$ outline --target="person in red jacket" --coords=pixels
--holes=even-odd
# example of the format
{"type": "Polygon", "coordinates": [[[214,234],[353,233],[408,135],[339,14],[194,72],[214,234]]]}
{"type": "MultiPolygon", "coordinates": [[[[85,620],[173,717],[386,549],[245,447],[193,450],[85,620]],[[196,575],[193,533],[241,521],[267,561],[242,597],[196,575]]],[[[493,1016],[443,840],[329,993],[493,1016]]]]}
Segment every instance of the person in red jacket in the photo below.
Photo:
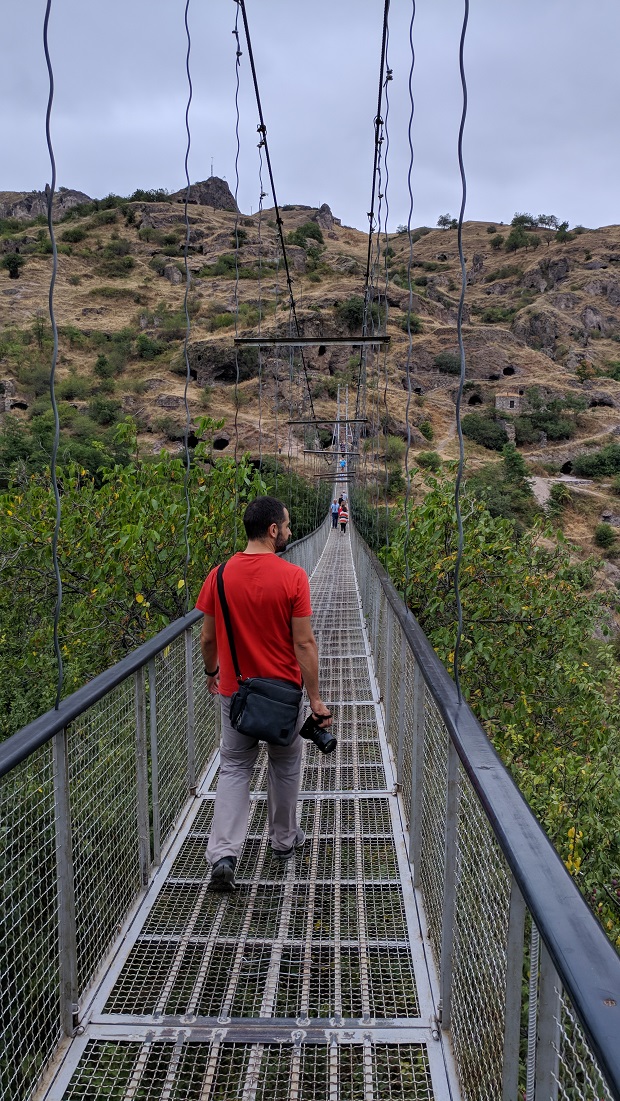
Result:
{"type": "Polygon", "coordinates": [[[349,517],[346,500],[344,500],[340,506],[338,514],[338,521],[340,525],[341,530],[341,534],[345,534],[348,521],[349,521],[349,517]]]}
{"type": "MultiPolygon", "coordinates": [[[[322,726],[331,725],[331,714],[319,695],[318,650],[312,627],[309,583],[305,570],[279,557],[276,552],[283,549],[291,535],[289,515],[282,502],[273,497],[261,497],[248,504],[243,520],[248,542],[246,549],[234,555],[226,564],[224,579],[239,664],[244,677],[266,677],[304,684],[313,713],[324,720],[322,726]]],[[[250,785],[260,744],[237,731],[229,721],[230,699],[238,687],[219,599],[217,595],[217,567],[211,571],[203,585],[196,605],[204,614],[200,642],[209,692],[220,695],[221,711],[220,769],[213,820],[206,856],[212,866],[210,890],[234,890],[234,871],[247,831],[250,785]]],[[[302,742],[298,735],[303,716],[301,707],[295,737],[289,746],[266,745],[269,757],[267,799],[269,834],[273,855],[280,860],[290,859],[306,838],[296,822],[296,811],[300,778],[302,742]]]]}

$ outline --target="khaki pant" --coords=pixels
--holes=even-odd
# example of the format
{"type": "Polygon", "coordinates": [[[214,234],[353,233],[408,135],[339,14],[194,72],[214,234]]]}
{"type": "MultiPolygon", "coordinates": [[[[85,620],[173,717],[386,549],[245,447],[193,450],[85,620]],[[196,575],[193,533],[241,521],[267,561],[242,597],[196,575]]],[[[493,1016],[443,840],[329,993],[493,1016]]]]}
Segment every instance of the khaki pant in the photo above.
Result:
{"type": "MultiPolygon", "coordinates": [[[[251,780],[261,743],[250,739],[233,728],[229,720],[230,698],[220,696],[221,719],[220,771],[217,788],[213,821],[207,849],[207,860],[212,864],[224,856],[239,857],[245,838],[248,824],[251,780]]],[[[269,759],[268,768],[267,795],[269,836],[273,849],[285,850],[304,841],[303,831],[297,825],[296,812],[301,770],[302,739],[297,735],[303,720],[303,710],[301,706],[295,736],[289,747],[266,744],[269,759]]]]}

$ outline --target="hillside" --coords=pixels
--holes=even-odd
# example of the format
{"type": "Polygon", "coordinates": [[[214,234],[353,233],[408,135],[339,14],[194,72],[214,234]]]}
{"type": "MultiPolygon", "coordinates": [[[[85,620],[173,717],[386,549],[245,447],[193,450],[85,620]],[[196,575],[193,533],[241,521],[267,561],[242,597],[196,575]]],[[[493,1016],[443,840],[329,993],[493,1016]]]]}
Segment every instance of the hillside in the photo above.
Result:
{"type": "MultiPolygon", "coordinates": [[[[620,432],[620,226],[562,234],[540,229],[527,233],[525,246],[506,252],[509,227],[467,222],[462,231],[468,271],[464,333],[467,364],[464,413],[484,413],[512,436],[538,476],[570,472],[575,456],[614,440],[620,432]],[[545,422],[530,415],[533,386],[538,406],[568,399],[569,408],[545,422]]],[[[65,192],[58,209],[59,272],[54,302],[60,331],[59,394],[64,432],[82,438],[105,434],[116,419],[130,413],[138,423],[142,444],[155,451],[177,445],[184,426],[183,192],[154,201],[94,202],[77,192],[65,192]]],[[[240,381],[235,400],[235,224],[239,240],[239,335],[265,335],[289,334],[288,300],[272,209],[251,217],[237,214],[225,182],[212,180],[194,186],[190,211],[190,407],[194,425],[205,414],[224,420],[219,446],[231,446],[237,431],[240,448],[254,453],[291,448],[295,462],[302,463],[303,429],[288,437],[287,418],[310,412],[298,361],[291,368],[288,353],[264,350],[260,373],[255,350],[240,353],[240,381]]],[[[49,362],[48,284],[51,267],[47,231],[34,198],[0,192],[0,254],[21,256],[18,279],[0,271],[0,404],[31,428],[47,414],[46,376],[49,362]]],[[[445,459],[457,455],[454,425],[456,314],[460,284],[456,230],[448,228],[414,233],[410,420],[415,454],[432,447],[445,459]]],[[[285,233],[297,239],[287,247],[302,334],[319,338],[359,332],[359,296],[363,293],[367,235],[341,225],[326,205],[319,209],[292,207],[282,211],[285,233]]],[[[388,302],[389,353],[369,362],[369,436],[376,434],[378,419],[390,435],[405,438],[409,237],[401,231],[384,240],[375,280],[377,308],[388,302]],[[371,391],[380,376],[380,403],[371,391]]],[[[348,347],[309,348],[305,356],[316,415],[334,417],[337,385],[357,378],[357,361],[348,347]]],[[[589,550],[594,525],[604,511],[616,525],[613,494],[597,487],[596,515],[584,525],[575,512],[575,536],[589,550]]],[[[467,441],[470,469],[493,458],[495,452],[467,441]]],[[[549,486],[537,486],[543,499],[549,486]]]]}

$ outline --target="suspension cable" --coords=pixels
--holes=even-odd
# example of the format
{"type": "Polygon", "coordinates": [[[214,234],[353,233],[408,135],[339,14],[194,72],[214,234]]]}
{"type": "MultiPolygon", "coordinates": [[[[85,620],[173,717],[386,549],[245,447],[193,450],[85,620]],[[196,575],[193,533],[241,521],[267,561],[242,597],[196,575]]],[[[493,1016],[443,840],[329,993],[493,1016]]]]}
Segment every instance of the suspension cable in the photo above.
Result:
{"type": "MultiPolygon", "coordinates": [[[[388,56],[389,46],[389,28],[387,28],[386,35],[385,62],[386,66],[385,89],[385,149],[383,153],[385,169],[385,205],[386,209],[384,227],[384,268],[385,308],[385,332],[387,328],[389,312],[388,296],[389,274],[389,258],[388,254],[389,242],[388,232],[389,210],[389,199],[388,195],[389,183],[389,111],[390,107],[388,85],[392,78],[392,71],[389,66],[388,56]]],[[[385,459],[385,493],[384,497],[385,511],[385,537],[386,543],[389,547],[389,506],[388,502],[389,486],[389,477],[387,453],[385,459]]],[[[389,410],[387,398],[389,381],[388,370],[388,351],[386,345],[383,352],[384,374],[384,404],[386,423],[386,430],[389,417],[389,410]]]]}
{"type": "Polygon", "coordinates": [[[189,259],[190,227],[188,209],[190,194],[189,158],[191,147],[191,135],[189,117],[193,91],[190,68],[191,38],[188,19],[190,0],[186,0],[184,15],[184,22],[187,42],[186,63],[186,71],[188,86],[188,96],[185,113],[185,123],[187,142],[184,162],[186,186],[184,209],[185,231],[184,256],[185,280],[184,310],[186,323],[184,345],[184,360],[186,370],[184,392],[185,418],[184,445],[185,467],[184,477],[185,513],[183,532],[185,547],[185,558],[183,570],[184,610],[186,614],[189,606],[188,579],[188,571],[190,559],[189,529],[191,510],[189,488],[190,466],[189,436],[191,423],[188,394],[190,382],[189,343],[191,328],[189,309],[189,297],[191,282],[189,259]]]}
{"type": "MultiPolygon", "coordinates": [[[[259,117],[259,125],[257,129],[264,142],[265,157],[269,175],[276,217],[276,224],[281,247],[290,299],[290,307],[294,322],[296,336],[301,336],[300,326],[298,321],[292,283],[283,231],[283,224],[277,200],[275,185],[267,139],[267,130],[264,120],[256,71],[253,54],[245,4],[245,0],[235,0],[242,13],[248,53],[252,74],[259,117]]],[[[303,349],[300,349],[300,356],[305,378],[306,386],[313,420],[316,421],[316,414],[314,408],[310,383],[304,356],[303,349]]]]}
{"type": "MultiPolygon", "coordinates": [[[[235,165],[235,222],[234,226],[235,244],[235,273],[234,296],[235,336],[238,337],[239,321],[239,239],[238,235],[239,217],[238,199],[239,185],[240,123],[239,93],[240,89],[240,61],[242,54],[240,47],[239,31],[238,27],[239,9],[237,6],[233,33],[236,45],[235,62],[236,85],[235,90],[235,132],[236,142],[235,165]]],[[[234,547],[236,551],[239,505],[238,456],[239,433],[238,424],[240,369],[239,360],[239,348],[235,342],[234,422],[235,499],[234,518],[234,547]]]]}
{"type": "MultiPolygon", "coordinates": [[[[374,221],[374,208],[377,179],[377,173],[381,144],[381,129],[383,121],[381,116],[388,20],[390,0],[385,0],[384,8],[378,94],[377,101],[377,110],[374,122],[375,130],[370,212],[368,212],[369,224],[369,233],[366,268],[364,283],[364,310],[362,332],[366,336],[369,293],[369,284],[371,268],[374,221]]],[[[356,408],[355,416],[356,420],[360,415],[360,394],[362,383],[362,372],[365,361],[362,349],[360,356],[357,385],[356,408]]]]}
{"type": "Polygon", "coordinates": [[[57,476],[57,459],[60,441],[60,424],[55,392],[55,377],[58,358],[58,332],[54,309],[54,291],[58,268],[58,257],[56,241],[53,225],[53,202],[56,184],[56,166],[51,134],[51,116],[54,93],[54,75],[49,49],[48,32],[51,9],[51,0],[47,0],[43,30],[43,42],[49,80],[49,91],[46,115],[46,139],[51,168],[51,182],[45,189],[47,204],[47,219],[52,248],[52,270],[50,279],[48,300],[50,321],[53,335],[53,349],[49,382],[51,404],[54,418],[54,436],[51,457],[51,479],[56,509],[54,530],[52,540],[52,554],[53,568],[56,584],[56,598],[53,625],[53,645],[57,666],[57,679],[55,709],[59,709],[64,677],[63,663],[59,642],[59,624],[63,592],[58,557],[58,548],[61,520],[61,504],[57,476]]]}
{"type": "Polygon", "coordinates": [[[411,369],[413,345],[411,327],[411,318],[413,302],[412,280],[413,246],[411,227],[414,205],[412,186],[412,177],[414,162],[414,149],[412,141],[412,130],[415,111],[415,103],[413,93],[413,78],[415,66],[415,51],[413,34],[416,12],[416,0],[412,0],[412,11],[409,29],[409,38],[411,57],[408,84],[410,111],[408,123],[409,162],[407,178],[409,197],[409,206],[407,227],[409,251],[407,269],[408,291],[407,330],[408,344],[406,366],[406,377],[407,391],[406,414],[407,439],[405,457],[405,475],[406,483],[404,507],[405,525],[405,534],[403,551],[404,561],[404,599],[408,605],[410,578],[409,555],[410,520],[409,511],[411,495],[411,479],[409,465],[411,442],[410,409],[411,405],[411,369]]]}
{"type": "Polygon", "coordinates": [[[463,630],[463,615],[459,584],[461,563],[464,547],[464,536],[463,523],[460,505],[460,492],[464,467],[464,443],[460,415],[465,379],[465,354],[462,330],[463,308],[466,289],[466,269],[462,241],[462,230],[466,201],[466,179],[463,156],[463,136],[467,113],[467,87],[464,64],[464,50],[469,11],[469,0],[464,0],[464,13],[459,48],[459,66],[463,98],[463,104],[458,139],[458,159],[462,188],[461,204],[459,213],[457,239],[459,259],[461,271],[461,289],[457,317],[457,333],[460,358],[460,375],[456,406],[456,425],[459,443],[459,460],[454,495],[458,532],[458,545],[454,576],[454,588],[457,611],[457,631],[455,643],[453,669],[460,704],[462,698],[458,663],[463,630]]]}

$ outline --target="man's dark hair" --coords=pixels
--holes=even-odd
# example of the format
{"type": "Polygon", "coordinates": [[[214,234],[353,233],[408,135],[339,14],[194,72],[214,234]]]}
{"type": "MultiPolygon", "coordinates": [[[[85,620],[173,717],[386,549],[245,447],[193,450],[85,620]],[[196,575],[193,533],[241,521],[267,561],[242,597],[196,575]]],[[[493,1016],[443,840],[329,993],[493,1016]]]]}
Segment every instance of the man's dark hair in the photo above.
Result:
{"type": "Polygon", "coordinates": [[[264,496],[256,499],[247,506],[243,518],[243,522],[248,540],[263,539],[267,536],[269,527],[275,523],[279,528],[285,520],[285,506],[281,500],[269,496],[264,496]]]}

